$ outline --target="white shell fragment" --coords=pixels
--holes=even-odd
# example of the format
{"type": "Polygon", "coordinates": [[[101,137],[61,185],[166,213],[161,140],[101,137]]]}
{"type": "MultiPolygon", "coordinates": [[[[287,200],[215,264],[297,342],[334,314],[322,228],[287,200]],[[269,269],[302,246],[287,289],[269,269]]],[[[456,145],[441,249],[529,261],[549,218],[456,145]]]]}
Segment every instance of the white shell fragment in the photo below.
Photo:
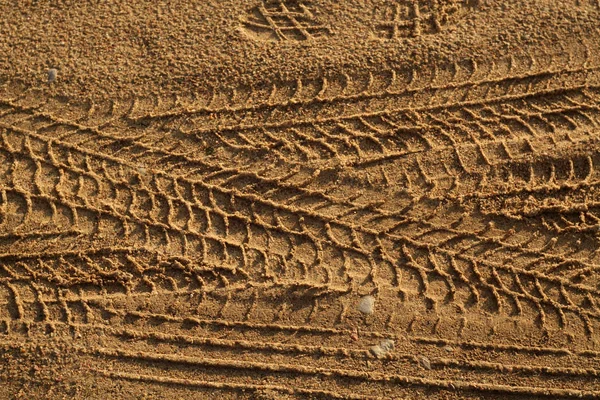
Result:
{"type": "Polygon", "coordinates": [[[389,339],[386,339],[382,341],[377,345],[370,347],[370,351],[375,357],[380,358],[384,357],[386,355],[394,349],[394,341],[389,339]]]}
{"type": "Polygon", "coordinates": [[[374,308],[375,298],[372,296],[368,295],[363,297],[359,300],[358,307],[358,311],[359,311],[365,314],[371,314],[374,312],[374,308]]]}
{"type": "Polygon", "coordinates": [[[57,77],[58,72],[57,69],[53,68],[52,68],[48,70],[47,81],[49,83],[51,83],[55,81],[57,77]]]}
{"type": "Polygon", "coordinates": [[[423,356],[419,357],[419,363],[421,366],[422,367],[427,370],[431,370],[431,365],[430,360],[426,357],[423,356]]]}

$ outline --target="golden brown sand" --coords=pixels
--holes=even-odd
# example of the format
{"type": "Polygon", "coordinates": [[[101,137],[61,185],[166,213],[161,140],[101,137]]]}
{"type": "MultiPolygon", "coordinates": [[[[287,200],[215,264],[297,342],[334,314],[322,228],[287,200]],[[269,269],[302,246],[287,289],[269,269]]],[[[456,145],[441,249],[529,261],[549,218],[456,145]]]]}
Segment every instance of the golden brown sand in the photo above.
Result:
{"type": "Polygon", "coordinates": [[[353,399],[600,398],[600,278],[600,2],[593,0],[382,0],[56,1],[34,0],[0,3],[0,399],[179,399],[353,399]]]}

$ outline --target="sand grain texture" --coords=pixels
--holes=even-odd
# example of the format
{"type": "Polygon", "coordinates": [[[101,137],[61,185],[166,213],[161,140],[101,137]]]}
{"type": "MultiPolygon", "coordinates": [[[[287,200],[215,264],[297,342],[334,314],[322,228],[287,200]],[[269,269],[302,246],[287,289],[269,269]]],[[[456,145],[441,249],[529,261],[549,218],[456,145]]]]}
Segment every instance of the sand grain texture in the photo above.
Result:
{"type": "Polygon", "coordinates": [[[225,1],[54,2],[28,1],[0,4],[0,175],[0,398],[84,398],[361,399],[600,398],[599,302],[600,162],[600,6],[597,1],[501,1],[491,0],[225,1]],[[360,312],[361,297],[377,298],[371,314],[360,312]]]}

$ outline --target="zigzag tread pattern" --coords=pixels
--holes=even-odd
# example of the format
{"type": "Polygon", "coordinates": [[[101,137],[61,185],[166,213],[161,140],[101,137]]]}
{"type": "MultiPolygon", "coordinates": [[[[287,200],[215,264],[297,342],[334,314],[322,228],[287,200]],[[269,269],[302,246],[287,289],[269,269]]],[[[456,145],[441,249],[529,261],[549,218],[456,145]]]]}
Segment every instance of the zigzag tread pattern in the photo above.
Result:
{"type": "Polygon", "coordinates": [[[265,96],[252,90],[214,93],[187,105],[184,99],[152,98],[74,104],[7,83],[0,94],[0,340],[63,336],[90,340],[90,345],[72,348],[96,367],[90,373],[122,381],[260,394],[264,391],[299,397],[366,398],[374,387],[400,395],[418,392],[459,390],[476,395],[492,393],[573,398],[598,396],[600,388],[581,384],[599,373],[594,358],[600,321],[598,278],[599,175],[598,112],[600,70],[588,57],[582,63],[567,55],[545,56],[438,67],[427,77],[413,75],[403,84],[398,72],[372,73],[363,79],[351,75],[274,85],[265,96]],[[360,341],[341,348],[340,337],[352,337],[359,325],[368,341],[394,340],[396,348],[381,359],[360,341]],[[362,316],[355,309],[360,295],[374,295],[378,309],[373,316],[362,316]],[[490,377],[506,371],[518,372],[509,385],[490,384],[490,377]],[[216,384],[214,372],[197,373],[193,366],[233,374],[227,384],[216,384]],[[488,348],[502,354],[497,362],[485,361],[477,351],[488,348]],[[474,355],[461,361],[441,347],[454,347],[474,355]],[[93,344],[99,334],[111,337],[111,346],[93,344]],[[516,332],[525,332],[528,346],[517,346],[516,332]],[[293,385],[294,374],[307,378],[301,388],[293,385]],[[524,355],[521,363],[511,362],[510,351],[524,355]],[[297,365],[289,364],[290,353],[304,361],[297,365]],[[576,357],[580,366],[569,365],[564,357],[576,357]],[[219,328],[231,336],[214,337],[219,328]],[[428,355],[426,365],[415,354],[428,355]],[[364,360],[376,369],[365,371],[364,360]],[[159,352],[150,343],[163,343],[159,352]],[[330,389],[319,388],[324,379],[330,389]]]}

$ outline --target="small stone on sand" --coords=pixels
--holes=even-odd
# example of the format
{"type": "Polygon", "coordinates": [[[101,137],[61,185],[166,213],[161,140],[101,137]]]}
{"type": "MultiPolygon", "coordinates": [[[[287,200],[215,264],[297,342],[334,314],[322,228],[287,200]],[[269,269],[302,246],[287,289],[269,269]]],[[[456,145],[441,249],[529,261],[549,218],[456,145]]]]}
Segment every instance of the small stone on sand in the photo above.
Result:
{"type": "Polygon", "coordinates": [[[388,352],[393,350],[395,345],[394,341],[389,339],[386,339],[382,341],[381,340],[380,347],[383,349],[388,352]]]}
{"type": "Polygon", "coordinates": [[[52,68],[48,70],[48,80],[47,78],[48,83],[51,83],[55,81],[57,77],[58,72],[57,69],[53,68],[52,68]]]}
{"type": "Polygon", "coordinates": [[[430,361],[427,357],[421,356],[419,359],[419,363],[424,369],[431,370],[431,366],[430,361]]]}
{"type": "Polygon", "coordinates": [[[363,313],[366,314],[372,314],[374,310],[375,297],[368,295],[361,298],[358,304],[358,310],[363,313]]]}
{"type": "Polygon", "coordinates": [[[375,357],[380,358],[384,357],[387,353],[391,352],[394,348],[394,341],[389,339],[386,339],[382,341],[377,345],[370,347],[370,351],[375,357]]]}
{"type": "Polygon", "coordinates": [[[384,356],[385,355],[385,351],[379,346],[381,345],[375,345],[370,348],[370,351],[375,357],[380,358],[384,356]]]}

